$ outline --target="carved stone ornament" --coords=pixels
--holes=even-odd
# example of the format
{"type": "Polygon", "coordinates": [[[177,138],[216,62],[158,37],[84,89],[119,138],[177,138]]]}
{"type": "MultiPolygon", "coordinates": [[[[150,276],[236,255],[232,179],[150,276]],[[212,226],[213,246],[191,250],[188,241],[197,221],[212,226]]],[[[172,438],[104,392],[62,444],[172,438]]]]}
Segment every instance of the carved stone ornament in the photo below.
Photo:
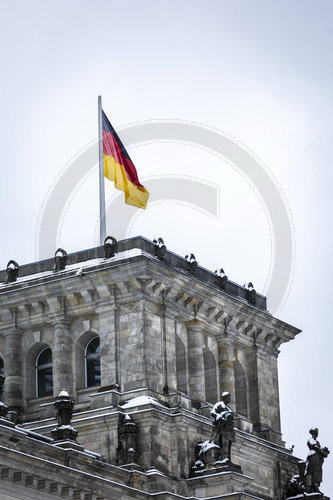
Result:
{"type": "Polygon", "coordinates": [[[232,444],[235,440],[233,413],[229,406],[231,396],[229,392],[222,392],[222,399],[215,404],[211,412],[211,416],[213,419],[213,430],[210,439],[205,441],[197,446],[195,463],[191,472],[196,473],[201,470],[221,467],[236,470],[241,468],[231,462],[231,450],[232,444]]]}
{"type": "Polygon", "coordinates": [[[292,477],[289,481],[287,485],[287,497],[293,497],[297,495],[303,495],[304,491],[305,491],[305,487],[301,479],[300,475],[297,474],[292,477]]]}
{"type": "Polygon", "coordinates": [[[119,416],[118,433],[118,441],[117,456],[119,464],[123,464],[134,463],[136,459],[137,433],[137,427],[129,414],[122,414],[119,416]]]}
{"type": "Polygon", "coordinates": [[[197,270],[198,264],[195,257],[193,253],[190,254],[185,256],[187,267],[187,271],[191,274],[195,274],[196,270],[197,270]]]}
{"type": "Polygon", "coordinates": [[[155,255],[161,260],[163,260],[165,256],[167,249],[166,245],[165,245],[163,240],[160,236],[158,239],[159,240],[154,239],[153,242],[155,245],[155,255]]]}
{"type": "Polygon", "coordinates": [[[219,269],[221,270],[215,270],[215,273],[217,277],[218,281],[219,287],[224,290],[226,289],[227,282],[228,280],[228,276],[227,276],[222,268],[219,269]]]}
{"type": "Polygon", "coordinates": [[[55,263],[55,271],[61,271],[65,269],[67,257],[67,252],[61,248],[58,248],[56,252],[55,253],[54,261],[55,263]]]}
{"type": "Polygon", "coordinates": [[[55,400],[54,404],[56,411],[56,418],[59,425],[51,432],[53,440],[58,441],[67,440],[76,441],[78,433],[71,425],[71,423],[74,405],[74,401],[69,395],[67,391],[63,389],[55,400]]]}
{"type": "Polygon", "coordinates": [[[303,481],[305,486],[306,493],[321,493],[319,489],[320,485],[322,481],[323,472],[322,472],[324,460],[328,456],[330,452],[327,447],[321,447],[321,446],[318,440],[318,428],[314,428],[309,430],[311,437],[307,442],[307,444],[309,451],[306,462],[303,481]]]}
{"type": "Polygon", "coordinates": [[[107,236],[104,241],[104,258],[108,259],[114,257],[117,252],[118,252],[117,245],[117,241],[114,237],[110,236],[107,236]]]}
{"type": "Polygon", "coordinates": [[[318,428],[313,428],[309,430],[311,437],[307,442],[309,452],[306,460],[300,461],[298,463],[299,474],[294,475],[288,482],[286,490],[287,500],[299,496],[300,498],[307,497],[307,494],[313,494],[315,498],[320,497],[325,498],[319,488],[322,482],[323,472],[322,472],[324,460],[328,456],[330,452],[327,447],[321,447],[321,446],[318,440],[318,428]]]}
{"type": "Polygon", "coordinates": [[[6,271],[7,275],[7,283],[15,282],[17,280],[19,269],[19,264],[13,260],[10,260],[7,265],[6,271]]]}
{"type": "Polygon", "coordinates": [[[249,302],[250,303],[254,305],[256,304],[256,290],[255,290],[253,285],[252,282],[249,282],[247,286],[246,284],[246,297],[249,302]]]}

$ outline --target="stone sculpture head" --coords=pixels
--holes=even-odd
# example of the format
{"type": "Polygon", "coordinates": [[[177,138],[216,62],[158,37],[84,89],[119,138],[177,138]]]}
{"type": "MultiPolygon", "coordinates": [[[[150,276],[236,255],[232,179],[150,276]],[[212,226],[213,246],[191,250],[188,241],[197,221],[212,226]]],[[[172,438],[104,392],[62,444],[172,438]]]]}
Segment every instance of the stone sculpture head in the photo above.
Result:
{"type": "Polygon", "coordinates": [[[230,392],[226,391],[223,391],[221,397],[222,397],[222,401],[227,404],[231,401],[231,396],[230,392]]]}
{"type": "Polygon", "coordinates": [[[18,275],[19,267],[18,263],[13,260],[10,260],[7,265],[6,274],[7,272],[7,283],[15,282],[17,279],[18,275]]]}
{"type": "Polygon", "coordinates": [[[65,269],[67,256],[67,252],[61,248],[58,248],[56,252],[55,253],[54,261],[55,265],[55,270],[57,271],[61,271],[65,269]]]}
{"type": "Polygon", "coordinates": [[[112,236],[107,236],[104,241],[104,258],[108,259],[114,257],[118,250],[117,249],[117,239],[112,236]]]}
{"type": "Polygon", "coordinates": [[[314,439],[316,439],[317,438],[319,433],[318,428],[311,428],[309,432],[314,439]]]}

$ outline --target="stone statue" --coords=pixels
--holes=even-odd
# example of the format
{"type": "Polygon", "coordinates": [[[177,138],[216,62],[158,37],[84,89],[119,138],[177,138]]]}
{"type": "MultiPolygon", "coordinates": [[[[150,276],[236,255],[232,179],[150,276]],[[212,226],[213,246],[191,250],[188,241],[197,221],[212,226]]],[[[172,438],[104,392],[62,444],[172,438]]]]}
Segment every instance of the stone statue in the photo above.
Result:
{"type": "Polygon", "coordinates": [[[111,236],[107,236],[104,241],[104,258],[108,259],[114,257],[118,250],[117,249],[117,239],[111,236]]]}
{"type": "Polygon", "coordinates": [[[190,274],[194,274],[196,272],[198,265],[198,264],[195,257],[193,253],[189,254],[191,255],[186,255],[185,257],[187,265],[187,270],[190,274]]]}
{"type": "Polygon", "coordinates": [[[256,304],[256,290],[255,290],[253,285],[252,282],[249,282],[248,285],[245,285],[246,289],[246,297],[249,302],[250,303],[254,305],[256,304]]]}
{"type": "Polygon", "coordinates": [[[231,448],[232,444],[235,440],[235,434],[232,410],[228,406],[231,400],[231,396],[229,392],[222,392],[222,400],[216,403],[211,411],[211,415],[214,421],[213,422],[214,427],[210,441],[215,443],[221,450],[220,454],[222,459],[231,461],[231,448]]]}
{"type": "Polygon", "coordinates": [[[154,239],[153,242],[155,245],[155,253],[157,257],[161,260],[163,260],[164,257],[167,249],[162,238],[160,237],[159,236],[158,240],[154,239]]]}
{"type": "Polygon", "coordinates": [[[119,414],[118,433],[118,441],[117,456],[117,460],[119,464],[126,464],[135,462],[136,458],[137,432],[137,427],[129,414],[119,414]]]}
{"type": "Polygon", "coordinates": [[[304,480],[305,488],[307,493],[314,493],[316,492],[321,493],[319,489],[320,485],[322,481],[322,468],[324,460],[330,452],[327,447],[322,447],[317,439],[318,435],[318,428],[314,428],[309,430],[311,437],[308,441],[307,444],[310,450],[307,458],[305,470],[304,475],[304,480]]]}
{"type": "Polygon", "coordinates": [[[234,428],[233,413],[229,406],[231,396],[229,392],[222,392],[222,399],[215,404],[211,412],[213,420],[213,430],[210,439],[200,443],[196,446],[195,455],[195,462],[191,469],[191,473],[195,475],[202,473],[206,470],[214,471],[231,470],[242,473],[241,466],[231,462],[231,450],[232,444],[235,440],[235,433],[234,428]]]}
{"type": "Polygon", "coordinates": [[[299,474],[292,476],[292,478],[288,481],[287,488],[287,498],[296,496],[304,493],[305,489],[304,485],[299,474]]]}
{"type": "Polygon", "coordinates": [[[61,271],[65,269],[66,262],[67,258],[67,252],[61,248],[58,248],[56,252],[55,253],[54,261],[55,263],[55,271],[61,271]]]}
{"type": "Polygon", "coordinates": [[[221,288],[221,289],[225,290],[228,279],[228,278],[223,269],[221,267],[220,270],[215,270],[215,273],[218,279],[219,285],[221,288]]]}
{"type": "Polygon", "coordinates": [[[10,260],[7,265],[6,271],[7,275],[7,283],[15,282],[17,280],[19,268],[19,264],[13,260],[10,260]]]}

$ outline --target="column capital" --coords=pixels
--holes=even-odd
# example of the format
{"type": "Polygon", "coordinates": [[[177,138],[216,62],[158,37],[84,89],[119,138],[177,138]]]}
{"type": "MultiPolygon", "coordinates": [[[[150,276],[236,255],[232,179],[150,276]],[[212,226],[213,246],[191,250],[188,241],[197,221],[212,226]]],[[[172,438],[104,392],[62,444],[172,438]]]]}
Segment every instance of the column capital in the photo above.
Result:
{"type": "Polygon", "coordinates": [[[49,323],[51,323],[52,327],[64,327],[68,328],[71,324],[72,322],[71,318],[69,318],[66,316],[49,316],[49,323]]]}
{"type": "Polygon", "coordinates": [[[24,330],[18,327],[13,326],[7,329],[3,332],[5,340],[10,337],[11,338],[18,337],[16,338],[21,337],[24,331],[24,330]]]}
{"type": "Polygon", "coordinates": [[[196,319],[192,320],[191,320],[185,323],[186,327],[194,328],[197,327],[197,329],[203,329],[204,327],[204,323],[196,319]]]}
{"type": "Polygon", "coordinates": [[[226,336],[218,336],[217,338],[217,342],[219,347],[227,347],[225,348],[232,347],[232,348],[234,347],[235,339],[234,337],[226,336]]]}

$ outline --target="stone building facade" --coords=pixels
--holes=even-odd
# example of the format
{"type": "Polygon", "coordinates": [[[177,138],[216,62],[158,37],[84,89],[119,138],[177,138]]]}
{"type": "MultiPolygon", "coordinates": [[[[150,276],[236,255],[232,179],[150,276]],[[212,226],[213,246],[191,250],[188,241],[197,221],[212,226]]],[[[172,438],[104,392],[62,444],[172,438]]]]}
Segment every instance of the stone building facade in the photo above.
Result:
{"type": "Polygon", "coordinates": [[[102,247],[58,257],[58,263],[52,259],[19,267],[18,277],[8,281],[8,270],[0,271],[0,354],[5,378],[4,401],[9,413],[0,420],[0,499],[53,498],[63,497],[86,499],[168,498],[285,499],[287,479],[297,472],[297,459],[283,443],[280,424],[277,359],[280,345],[293,339],[299,330],[273,317],[267,310],[265,297],[217,275],[141,237],[113,243],[110,253],[102,247]],[[210,437],[212,430],[211,409],[222,391],[229,391],[232,396],[231,408],[235,416],[236,440],[232,448],[232,466],[194,471],[197,445],[210,437]],[[78,439],[54,439],[55,419],[54,399],[65,389],[75,402],[72,425],[78,432],[78,439]]]}

